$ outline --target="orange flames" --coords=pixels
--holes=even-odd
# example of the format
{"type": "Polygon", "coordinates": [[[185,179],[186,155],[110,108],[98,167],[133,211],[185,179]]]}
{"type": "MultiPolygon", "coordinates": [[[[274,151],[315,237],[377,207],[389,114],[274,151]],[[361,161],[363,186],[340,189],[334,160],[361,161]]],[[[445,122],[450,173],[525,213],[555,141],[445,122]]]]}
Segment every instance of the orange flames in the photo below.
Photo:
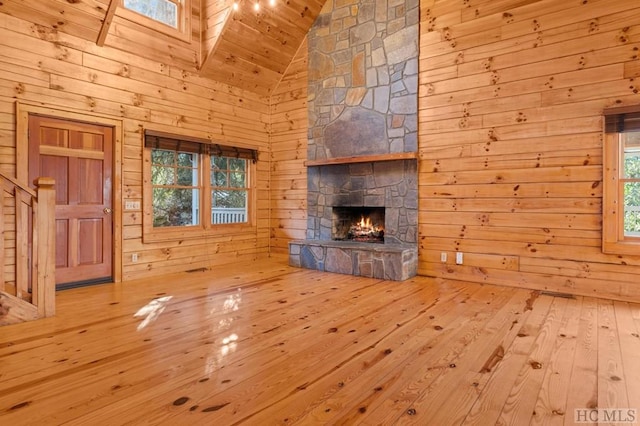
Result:
{"type": "Polygon", "coordinates": [[[371,219],[368,217],[366,218],[361,216],[361,220],[355,224],[355,230],[357,235],[361,235],[372,234],[381,231],[383,228],[372,223],[371,219]]]}
{"type": "Polygon", "coordinates": [[[367,228],[372,228],[372,224],[370,218],[367,217],[365,222],[365,218],[363,217],[362,216],[360,223],[359,221],[359,225],[362,229],[367,228]]]}

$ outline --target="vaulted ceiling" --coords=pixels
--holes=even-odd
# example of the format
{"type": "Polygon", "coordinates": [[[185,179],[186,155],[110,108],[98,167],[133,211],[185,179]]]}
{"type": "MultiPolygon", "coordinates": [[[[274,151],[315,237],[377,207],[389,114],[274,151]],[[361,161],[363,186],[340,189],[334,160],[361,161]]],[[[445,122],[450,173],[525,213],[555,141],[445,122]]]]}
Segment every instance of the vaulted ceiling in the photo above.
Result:
{"type": "Polygon", "coordinates": [[[253,0],[240,1],[238,10],[234,11],[232,7],[233,1],[217,1],[207,0],[215,5],[205,12],[212,11],[224,19],[212,22],[207,19],[207,28],[205,34],[213,33],[214,37],[204,40],[208,50],[203,57],[202,74],[230,84],[250,88],[260,92],[272,90],[281,78],[311,26],[320,12],[326,0],[279,0],[274,8],[264,4],[257,14],[253,8],[253,0]],[[227,11],[220,12],[225,6],[227,11]]]}
{"type": "Polygon", "coordinates": [[[229,85],[267,96],[277,85],[323,6],[326,0],[277,0],[275,6],[269,6],[268,1],[262,0],[260,10],[256,12],[254,8],[255,0],[240,0],[236,11],[233,7],[233,0],[191,0],[191,33],[182,40],[158,33],[130,20],[130,15],[121,14],[123,0],[0,0],[0,12],[33,23],[35,32],[59,33],[68,34],[99,45],[117,49],[171,65],[229,85]]]}

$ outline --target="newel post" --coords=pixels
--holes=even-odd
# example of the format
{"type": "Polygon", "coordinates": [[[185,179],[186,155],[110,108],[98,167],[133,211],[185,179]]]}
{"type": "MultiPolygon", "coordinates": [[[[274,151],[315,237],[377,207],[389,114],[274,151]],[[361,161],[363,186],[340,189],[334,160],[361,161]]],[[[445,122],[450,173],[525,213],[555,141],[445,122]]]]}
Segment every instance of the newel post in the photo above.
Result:
{"type": "Polygon", "coordinates": [[[33,182],[37,187],[38,198],[37,221],[38,242],[37,247],[37,289],[33,295],[35,304],[38,308],[40,317],[49,317],[55,315],[55,237],[56,233],[55,218],[55,188],[54,190],[55,179],[48,177],[39,177],[33,182]]]}

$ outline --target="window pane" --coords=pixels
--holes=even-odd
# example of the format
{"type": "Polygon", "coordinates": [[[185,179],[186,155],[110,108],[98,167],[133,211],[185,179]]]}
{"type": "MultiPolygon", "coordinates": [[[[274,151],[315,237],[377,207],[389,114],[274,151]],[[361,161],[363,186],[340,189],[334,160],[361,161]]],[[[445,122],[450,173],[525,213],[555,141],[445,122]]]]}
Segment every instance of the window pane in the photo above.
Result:
{"type": "Polygon", "coordinates": [[[640,236],[640,182],[629,182],[624,184],[624,234],[630,236],[640,236]]]}
{"type": "Polygon", "coordinates": [[[177,163],[179,166],[190,167],[196,167],[197,156],[198,155],[193,153],[179,152],[178,155],[178,159],[177,163]]]}
{"type": "Polygon", "coordinates": [[[199,208],[198,189],[154,188],[153,188],[153,201],[154,227],[198,225],[199,208]]]}
{"type": "Polygon", "coordinates": [[[217,171],[212,174],[212,179],[211,184],[215,186],[222,187],[227,187],[227,174],[224,172],[219,172],[217,171]]]}
{"type": "Polygon", "coordinates": [[[246,206],[247,191],[223,190],[212,190],[213,207],[239,208],[243,208],[246,206]]]}
{"type": "Polygon", "coordinates": [[[623,176],[626,178],[640,178],[640,147],[631,145],[628,144],[628,140],[625,141],[624,164],[624,172],[623,176]]]}
{"type": "Polygon", "coordinates": [[[177,4],[169,0],[124,0],[124,4],[125,8],[132,10],[157,21],[178,29],[178,22],[177,18],[178,14],[178,9],[177,4]]]}
{"type": "Polygon", "coordinates": [[[152,161],[152,164],[167,165],[174,165],[175,161],[176,151],[170,151],[157,149],[153,149],[151,157],[152,161]]]}
{"type": "Polygon", "coordinates": [[[152,165],[152,185],[171,185],[175,184],[175,169],[172,167],[167,167],[152,165]]]}
{"type": "Polygon", "coordinates": [[[211,183],[213,187],[211,193],[211,199],[212,209],[211,216],[212,224],[239,223],[244,223],[248,222],[248,215],[247,202],[248,198],[247,179],[247,160],[227,157],[211,156],[211,183]]]}
{"type": "Polygon", "coordinates": [[[181,186],[197,186],[197,174],[194,168],[178,168],[177,171],[178,179],[177,184],[181,186]]]}
{"type": "Polygon", "coordinates": [[[239,223],[244,223],[248,221],[247,216],[247,191],[219,190],[212,190],[212,224],[239,223]]]}
{"type": "Polygon", "coordinates": [[[245,171],[246,164],[246,160],[242,159],[230,159],[229,162],[229,169],[233,171],[245,171]]]}
{"type": "Polygon", "coordinates": [[[212,163],[215,167],[215,168],[224,170],[228,169],[227,163],[227,158],[225,157],[221,157],[211,156],[212,163]]]}
{"type": "Polygon", "coordinates": [[[198,166],[198,154],[178,151],[156,149],[152,149],[151,154],[152,162],[151,171],[153,216],[154,227],[183,226],[197,225],[199,221],[199,195],[198,191],[199,179],[197,170],[198,166]],[[178,166],[179,163],[185,167],[178,166]]]}
{"type": "Polygon", "coordinates": [[[245,173],[237,172],[231,172],[230,175],[230,185],[228,186],[235,188],[244,188],[245,186],[245,177],[246,177],[245,173]]]}

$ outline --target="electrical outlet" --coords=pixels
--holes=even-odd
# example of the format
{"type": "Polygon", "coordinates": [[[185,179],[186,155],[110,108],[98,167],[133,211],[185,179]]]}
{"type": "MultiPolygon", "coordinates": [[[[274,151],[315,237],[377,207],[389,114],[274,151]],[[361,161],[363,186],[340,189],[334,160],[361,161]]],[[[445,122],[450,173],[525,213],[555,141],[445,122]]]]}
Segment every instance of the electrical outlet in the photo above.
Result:
{"type": "Polygon", "coordinates": [[[456,255],[456,264],[461,265],[463,264],[463,253],[461,252],[457,252],[456,255]]]}
{"type": "Polygon", "coordinates": [[[138,253],[133,253],[131,256],[131,260],[133,263],[138,262],[138,253]]]}
{"type": "Polygon", "coordinates": [[[446,263],[447,259],[447,253],[445,252],[441,252],[440,260],[442,263],[446,263]]]}

